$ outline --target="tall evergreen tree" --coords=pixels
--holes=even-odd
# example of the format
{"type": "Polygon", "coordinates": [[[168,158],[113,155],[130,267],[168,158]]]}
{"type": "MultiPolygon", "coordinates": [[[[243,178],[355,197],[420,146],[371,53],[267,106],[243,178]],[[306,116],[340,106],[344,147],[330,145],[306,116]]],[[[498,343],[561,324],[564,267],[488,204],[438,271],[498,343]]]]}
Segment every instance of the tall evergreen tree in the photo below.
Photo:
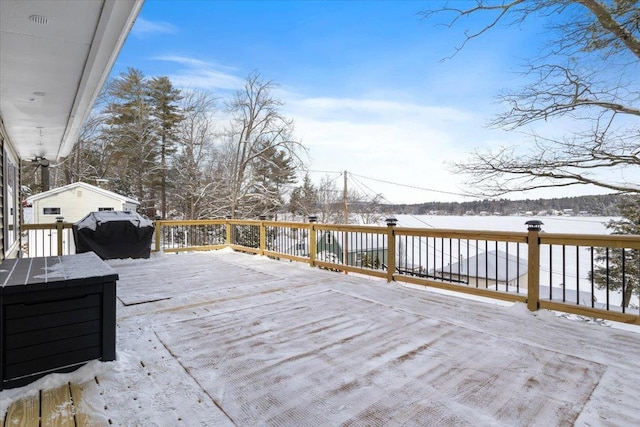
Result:
{"type": "Polygon", "coordinates": [[[181,91],[173,87],[171,82],[167,76],[153,77],[149,83],[150,97],[153,109],[152,114],[155,118],[157,122],[157,134],[159,139],[160,163],[160,168],[158,169],[160,193],[160,209],[162,219],[166,218],[167,212],[167,159],[174,151],[174,147],[176,139],[176,129],[179,124],[184,118],[180,111],[178,102],[181,100],[181,91]]]}
{"type": "Polygon", "coordinates": [[[295,215],[300,215],[307,217],[316,212],[318,203],[318,196],[317,191],[308,174],[305,174],[302,185],[293,190],[290,197],[289,207],[289,211],[295,215]]]}
{"type": "Polygon", "coordinates": [[[141,202],[141,212],[151,217],[155,215],[155,201],[153,197],[153,179],[160,167],[158,163],[159,151],[156,142],[156,123],[153,117],[153,107],[147,80],[141,71],[130,67],[127,72],[122,74],[110,84],[107,90],[110,99],[105,109],[107,116],[104,134],[111,152],[112,160],[110,175],[114,177],[113,189],[123,194],[136,197],[141,202]]]}
{"type": "Polygon", "coordinates": [[[252,175],[252,187],[249,193],[247,208],[244,215],[251,217],[258,215],[272,215],[278,211],[284,204],[283,195],[283,191],[287,185],[295,182],[295,166],[293,161],[284,150],[269,146],[261,149],[261,155],[256,158],[251,169],[252,175]]]}

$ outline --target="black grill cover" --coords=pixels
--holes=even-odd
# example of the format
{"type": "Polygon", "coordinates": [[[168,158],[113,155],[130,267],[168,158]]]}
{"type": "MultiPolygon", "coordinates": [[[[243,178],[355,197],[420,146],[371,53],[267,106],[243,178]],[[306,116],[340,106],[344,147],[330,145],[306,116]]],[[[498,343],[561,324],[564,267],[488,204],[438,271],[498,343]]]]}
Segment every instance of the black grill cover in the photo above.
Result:
{"type": "Polygon", "coordinates": [[[80,253],[92,251],[103,259],[150,258],[150,247],[154,230],[153,223],[134,212],[110,211],[92,212],[73,225],[73,232],[76,245],[76,252],[80,253]]]}

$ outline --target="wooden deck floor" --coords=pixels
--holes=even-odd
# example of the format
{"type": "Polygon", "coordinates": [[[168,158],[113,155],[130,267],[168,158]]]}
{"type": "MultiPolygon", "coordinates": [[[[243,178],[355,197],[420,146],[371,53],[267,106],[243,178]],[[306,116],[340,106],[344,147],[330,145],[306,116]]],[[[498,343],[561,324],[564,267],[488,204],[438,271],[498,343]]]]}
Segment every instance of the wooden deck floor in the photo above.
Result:
{"type": "Polygon", "coordinates": [[[78,389],[73,384],[51,393],[64,397],[54,403],[22,401],[11,407],[3,427],[29,425],[26,420],[43,420],[43,425],[224,426],[413,425],[430,426],[640,425],[640,413],[637,409],[640,359],[628,356],[640,353],[638,334],[559,318],[549,313],[530,314],[523,305],[508,308],[408,288],[397,284],[329,272],[296,263],[280,262],[242,254],[221,252],[217,254],[186,254],[161,256],[143,265],[125,261],[114,265],[121,278],[118,284],[118,362],[78,389]]]}
{"type": "Polygon", "coordinates": [[[84,384],[69,383],[54,389],[43,390],[38,394],[17,401],[10,405],[3,417],[1,427],[79,427],[100,426],[104,423],[91,418],[91,411],[85,404],[83,397],[84,384]]]}

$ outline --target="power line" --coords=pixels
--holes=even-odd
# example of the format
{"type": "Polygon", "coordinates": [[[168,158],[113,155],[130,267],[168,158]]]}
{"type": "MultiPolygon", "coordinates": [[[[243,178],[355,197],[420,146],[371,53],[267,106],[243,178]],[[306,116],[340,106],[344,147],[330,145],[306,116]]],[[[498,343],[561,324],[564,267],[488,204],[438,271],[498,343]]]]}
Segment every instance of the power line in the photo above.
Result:
{"type": "MultiPolygon", "coordinates": [[[[395,204],[392,202],[386,197],[381,193],[376,192],[356,178],[355,178],[353,173],[348,173],[352,176],[353,180],[356,184],[365,188],[373,194],[379,194],[382,200],[383,200],[390,204],[395,204]]],[[[422,223],[427,226],[432,228],[436,228],[434,226],[421,219],[414,215],[408,215],[413,218],[417,221],[422,223]]]]}
{"type": "Polygon", "coordinates": [[[467,197],[479,198],[480,197],[469,194],[452,192],[443,190],[439,190],[407,184],[403,184],[385,180],[369,177],[357,174],[349,173],[352,175],[357,176],[364,179],[367,179],[378,182],[402,187],[415,189],[419,190],[439,193],[444,194],[454,195],[458,196],[467,197]]]}
{"type": "Polygon", "coordinates": [[[307,172],[313,173],[317,173],[334,174],[338,174],[342,175],[343,172],[341,171],[335,171],[317,170],[307,170],[307,172]]]}
{"type": "MultiPolygon", "coordinates": [[[[402,187],[443,194],[453,195],[465,197],[477,198],[481,198],[481,196],[465,193],[460,193],[434,189],[408,184],[404,184],[376,178],[366,176],[349,172],[350,175],[359,177],[365,179],[378,182],[402,187]]],[[[313,173],[340,174],[344,173],[340,171],[316,170],[308,170],[308,172],[313,173]]]]}
{"type": "Polygon", "coordinates": [[[380,196],[382,199],[386,200],[390,203],[386,197],[380,193],[378,193],[373,190],[357,179],[350,173],[352,177],[352,181],[359,187],[364,194],[373,200],[376,196],[380,196]]]}

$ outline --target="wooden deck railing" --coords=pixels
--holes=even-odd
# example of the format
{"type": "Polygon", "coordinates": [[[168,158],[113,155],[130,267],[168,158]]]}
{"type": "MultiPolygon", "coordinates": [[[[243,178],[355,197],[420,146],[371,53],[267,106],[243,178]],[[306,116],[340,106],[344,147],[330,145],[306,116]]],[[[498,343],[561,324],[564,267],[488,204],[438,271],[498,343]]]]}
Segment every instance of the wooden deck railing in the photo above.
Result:
{"type": "MultiPolygon", "coordinates": [[[[220,220],[179,221],[165,220],[156,221],[152,250],[170,252],[212,250],[230,247],[238,251],[307,263],[312,266],[337,271],[357,273],[385,279],[509,301],[526,303],[530,310],[546,309],[636,324],[640,324],[640,302],[638,297],[640,282],[640,236],[549,234],[541,230],[541,223],[534,221],[528,222],[527,232],[504,232],[469,230],[425,229],[397,227],[395,221],[389,220],[386,226],[337,225],[257,220],[220,220]]],[[[53,225],[23,225],[23,256],[53,255],[71,253],[75,250],[68,224],[60,222],[53,225]]]]}
{"type": "Polygon", "coordinates": [[[45,224],[24,224],[20,227],[22,232],[21,239],[21,256],[30,258],[42,256],[58,256],[71,254],[75,253],[75,243],[72,232],[72,224],[60,220],[55,223],[45,224]]]}

